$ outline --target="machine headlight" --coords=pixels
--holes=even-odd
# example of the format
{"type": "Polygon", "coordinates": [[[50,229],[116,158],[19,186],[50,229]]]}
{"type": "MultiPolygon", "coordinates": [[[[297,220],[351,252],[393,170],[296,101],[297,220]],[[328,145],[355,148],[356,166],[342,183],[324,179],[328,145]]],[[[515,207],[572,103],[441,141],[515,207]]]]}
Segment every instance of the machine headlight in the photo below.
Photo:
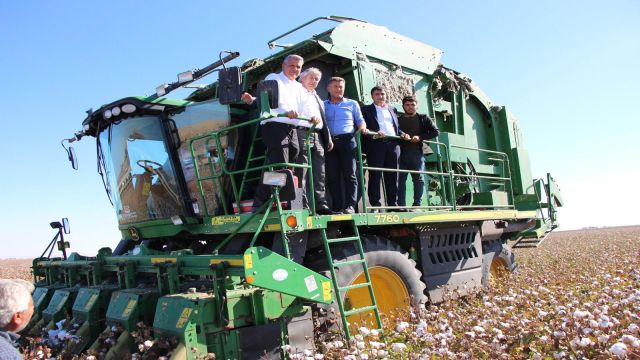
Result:
{"type": "Polygon", "coordinates": [[[106,119],[110,119],[112,116],[112,111],[110,110],[105,110],[103,113],[103,117],[106,119]]]}
{"type": "Polygon", "coordinates": [[[111,111],[112,115],[115,116],[119,116],[121,114],[121,110],[120,107],[117,106],[111,109],[111,111]]]}
{"type": "Polygon", "coordinates": [[[125,113],[130,114],[136,111],[136,106],[132,104],[126,104],[122,106],[122,111],[125,113]]]}

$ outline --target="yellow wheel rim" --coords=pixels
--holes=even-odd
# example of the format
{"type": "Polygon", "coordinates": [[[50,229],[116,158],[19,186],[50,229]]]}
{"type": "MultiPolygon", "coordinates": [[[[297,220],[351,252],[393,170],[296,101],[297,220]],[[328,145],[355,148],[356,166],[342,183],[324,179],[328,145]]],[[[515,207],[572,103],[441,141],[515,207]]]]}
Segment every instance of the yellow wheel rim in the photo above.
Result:
{"type": "MultiPolygon", "coordinates": [[[[410,299],[409,292],[405,284],[396,272],[388,268],[380,266],[369,267],[369,273],[372,281],[374,293],[379,311],[381,313],[389,315],[398,309],[406,309],[410,303],[410,299]]],[[[372,305],[367,287],[363,287],[347,291],[345,298],[345,310],[348,310],[372,305]]],[[[367,327],[376,327],[375,317],[373,311],[369,311],[352,315],[348,317],[349,323],[359,327],[364,320],[367,327]]],[[[363,271],[356,276],[354,280],[350,285],[364,283],[366,279],[363,271]]]]}

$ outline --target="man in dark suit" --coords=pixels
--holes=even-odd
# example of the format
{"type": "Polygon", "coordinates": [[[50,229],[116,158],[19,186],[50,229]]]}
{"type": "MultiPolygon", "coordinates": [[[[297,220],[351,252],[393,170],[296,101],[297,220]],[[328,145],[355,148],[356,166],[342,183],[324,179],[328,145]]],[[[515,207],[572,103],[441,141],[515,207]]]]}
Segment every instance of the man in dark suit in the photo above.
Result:
{"type": "Polygon", "coordinates": [[[367,162],[369,167],[383,168],[393,170],[384,172],[373,170],[369,170],[368,192],[369,202],[372,207],[381,207],[380,182],[383,175],[384,177],[386,201],[386,206],[397,207],[398,185],[398,162],[400,154],[399,143],[397,139],[388,139],[386,135],[399,136],[408,141],[410,137],[400,130],[395,109],[387,104],[385,90],[378,86],[371,88],[371,94],[374,104],[362,106],[362,112],[368,131],[377,133],[377,139],[368,138],[365,142],[365,151],[367,155],[367,162]]]}

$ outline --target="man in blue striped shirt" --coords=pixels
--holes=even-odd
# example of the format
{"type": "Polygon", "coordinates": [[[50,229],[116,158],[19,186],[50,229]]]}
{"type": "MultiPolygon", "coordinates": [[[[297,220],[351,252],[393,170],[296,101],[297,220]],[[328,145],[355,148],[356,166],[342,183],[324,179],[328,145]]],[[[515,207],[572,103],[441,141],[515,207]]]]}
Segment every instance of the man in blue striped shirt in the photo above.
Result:
{"type": "Polygon", "coordinates": [[[333,150],[327,153],[326,163],[327,181],[331,196],[332,204],[332,210],[351,214],[355,213],[357,198],[356,156],[357,148],[354,136],[355,131],[361,131],[364,135],[368,132],[358,102],[344,97],[345,79],[338,77],[332,77],[328,83],[327,88],[330,98],[324,102],[327,124],[331,134],[334,145],[333,150]]]}

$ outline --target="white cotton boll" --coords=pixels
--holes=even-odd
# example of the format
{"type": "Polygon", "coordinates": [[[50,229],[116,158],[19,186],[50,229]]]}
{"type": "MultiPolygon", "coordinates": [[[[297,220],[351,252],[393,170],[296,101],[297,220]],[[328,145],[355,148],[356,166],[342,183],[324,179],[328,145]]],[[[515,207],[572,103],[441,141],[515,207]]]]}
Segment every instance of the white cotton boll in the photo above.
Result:
{"type": "Polygon", "coordinates": [[[628,328],[627,329],[628,332],[635,333],[640,333],[640,327],[638,325],[634,324],[630,324],[628,328]]]}
{"type": "Polygon", "coordinates": [[[590,315],[588,311],[585,311],[577,310],[573,313],[573,317],[577,319],[581,319],[589,316],[590,315]]]}
{"type": "Polygon", "coordinates": [[[322,360],[324,359],[324,355],[322,354],[315,354],[314,356],[314,360],[322,360]]]}
{"type": "Polygon", "coordinates": [[[364,336],[360,334],[358,334],[354,336],[354,339],[357,341],[362,341],[364,340],[364,336]]]}
{"type": "Polygon", "coordinates": [[[619,341],[629,344],[633,347],[640,347],[640,340],[639,340],[635,337],[631,335],[623,335],[621,339],[619,341]]]}
{"type": "Polygon", "coordinates": [[[92,355],[87,356],[85,359],[88,360],[96,360],[96,357],[92,355]]]}
{"type": "Polygon", "coordinates": [[[613,354],[620,357],[625,356],[627,352],[627,346],[623,343],[618,342],[610,347],[609,351],[613,354]]]}
{"type": "Polygon", "coordinates": [[[303,354],[306,356],[311,356],[313,355],[313,351],[309,349],[304,349],[303,354]]]}
{"type": "Polygon", "coordinates": [[[602,334],[604,335],[602,335],[598,336],[597,341],[598,339],[598,342],[603,344],[607,342],[608,342],[609,338],[609,337],[610,336],[602,334]]]}
{"type": "Polygon", "coordinates": [[[392,346],[392,350],[395,352],[404,352],[404,349],[405,351],[407,347],[406,344],[402,343],[393,343],[392,346]]]}
{"type": "Polygon", "coordinates": [[[356,356],[351,354],[346,356],[343,358],[346,360],[357,360],[356,356]]]}
{"type": "Polygon", "coordinates": [[[281,347],[284,352],[289,352],[291,350],[291,346],[289,345],[284,345],[281,347]]]}
{"type": "Polygon", "coordinates": [[[378,350],[377,355],[378,358],[384,358],[388,356],[388,352],[385,350],[378,350]]]}
{"type": "Polygon", "coordinates": [[[613,326],[613,324],[607,320],[601,320],[599,324],[599,327],[603,329],[605,329],[613,326]]]}
{"type": "Polygon", "coordinates": [[[593,328],[597,328],[599,326],[597,321],[596,321],[592,319],[590,320],[589,321],[589,326],[593,328]]]}
{"type": "Polygon", "coordinates": [[[564,351],[561,351],[561,352],[553,354],[554,359],[560,360],[561,359],[565,359],[567,355],[566,354],[564,351]]]}
{"type": "Polygon", "coordinates": [[[540,341],[545,342],[549,339],[548,338],[546,335],[544,335],[540,337],[540,341]]]}
{"type": "Polygon", "coordinates": [[[363,360],[368,360],[369,358],[368,354],[363,354],[365,353],[361,354],[360,355],[360,359],[363,360]]]}
{"type": "Polygon", "coordinates": [[[367,336],[372,332],[366,327],[360,327],[359,330],[360,334],[362,334],[363,336],[367,336]]]}
{"type": "Polygon", "coordinates": [[[396,331],[398,332],[402,332],[409,327],[409,323],[405,322],[400,322],[396,327],[396,331]]]}
{"type": "Polygon", "coordinates": [[[139,352],[143,352],[145,349],[144,345],[142,344],[138,344],[138,350],[139,352]]]}
{"type": "Polygon", "coordinates": [[[484,333],[484,331],[485,331],[483,327],[479,326],[475,326],[471,329],[477,333],[484,333]]]}
{"type": "Polygon", "coordinates": [[[334,346],[337,348],[341,348],[344,347],[344,343],[341,341],[338,340],[334,342],[334,346]]]}
{"type": "Polygon", "coordinates": [[[145,349],[148,349],[152,347],[153,345],[153,341],[149,340],[145,340],[143,344],[145,349]]]}
{"type": "Polygon", "coordinates": [[[466,334],[464,335],[472,339],[474,339],[476,336],[476,334],[472,331],[468,332],[463,333],[466,334]]]}
{"type": "Polygon", "coordinates": [[[377,337],[379,334],[379,330],[377,329],[374,329],[370,330],[370,335],[374,337],[377,337]]]}
{"type": "Polygon", "coordinates": [[[356,343],[356,347],[359,349],[364,349],[365,347],[365,342],[363,341],[357,341],[356,343]]]}
{"type": "Polygon", "coordinates": [[[554,337],[558,338],[562,338],[567,334],[563,331],[554,331],[553,334],[554,337]]]}

